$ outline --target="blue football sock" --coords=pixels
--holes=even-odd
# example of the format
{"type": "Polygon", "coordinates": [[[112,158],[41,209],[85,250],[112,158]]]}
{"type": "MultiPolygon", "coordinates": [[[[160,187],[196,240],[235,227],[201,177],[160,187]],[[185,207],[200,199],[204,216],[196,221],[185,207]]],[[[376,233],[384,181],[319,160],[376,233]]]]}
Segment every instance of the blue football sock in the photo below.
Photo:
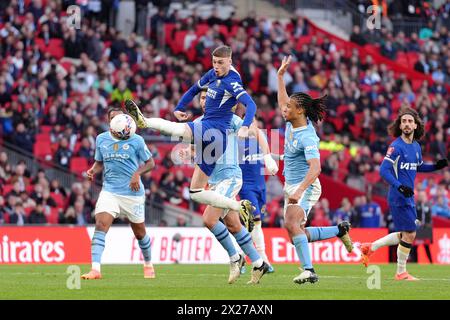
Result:
{"type": "Polygon", "coordinates": [[[228,253],[229,256],[231,257],[237,253],[236,250],[229,233],[228,230],[222,222],[218,221],[210,230],[214,235],[216,238],[228,253]]]}
{"type": "Polygon", "coordinates": [[[336,236],[339,232],[339,230],[337,226],[333,226],[331,227],[310,227],[306,228],[310,235],[310,242],[312,242],[331,238],[336,236]]]}
{"type": "Polygon", "coordinates": [[[146,262],[150,262],[151,260],[151,243],[150,238],[147,233],[141,240],[138,240],[138,243],[143,255],[145,263],[146,262]]]}
{"type": "Polygon", "coordinates": [[[91,247],[91,254],[92,262],[101,264],[101,258],[104,250],[105,244],[105,238],[106,234],[105,232],[96,230],[94,233],[92,240],[91,247]]]}
{"type": "Polygon", "coordinates": [[[250,234],[246,228],[242,226],[241,231],[240,231],[232,235],[235,237],[235,238],[238,244],[246,255],[249,257],[252,262],[254,262],[260,260],[261,258],[253,244],[253,242],[250,234]]]}
{"type": "Polygon", "coordinates": [[[292,240],[301,263],[302,267],[304,270],[313,268],[311,260],[310,252],[309,248],[308,241],[306,234],[300,234],[298,235],[293,237],[292,240]]]}

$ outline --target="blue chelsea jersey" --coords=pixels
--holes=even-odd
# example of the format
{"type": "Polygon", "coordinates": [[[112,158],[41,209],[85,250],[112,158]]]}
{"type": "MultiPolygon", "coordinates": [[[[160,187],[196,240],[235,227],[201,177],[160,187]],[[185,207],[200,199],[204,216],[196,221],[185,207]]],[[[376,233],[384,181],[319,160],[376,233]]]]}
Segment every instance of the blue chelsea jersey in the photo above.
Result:
{"type": "MultiPolygon", "coordinates": [[[[389,147],[386,155],[384,159],[386,161],[390,161],[396,178],[401,184],[409,187],[414,190],[414,182],[416,175],[418,166],[422,165],[422,155],[420,146],[415,140],[410,144],[404,142],[402,138],[398,137],[389,147]]],[[[390,186],[388,196],[389,204],[395,206],[400,206],[407,205],[414,206],[414,197],[405,198],[395,187],[390,186]]]]}
{"type": "Polygon", "coordinates": [[[244,89],[240,75],[234,67],[231,67],[229,73],[223,77],[219,77],[215,74],[214,69],[209,70],[198,82],[197,85],[201,88],[207,88],[207,91],[205,105],[205,113],[203,121],[213,121],[218,129],[226,130],[226,129],[230,128],[230,125],[238,98],[247,93],[244,89]]]}

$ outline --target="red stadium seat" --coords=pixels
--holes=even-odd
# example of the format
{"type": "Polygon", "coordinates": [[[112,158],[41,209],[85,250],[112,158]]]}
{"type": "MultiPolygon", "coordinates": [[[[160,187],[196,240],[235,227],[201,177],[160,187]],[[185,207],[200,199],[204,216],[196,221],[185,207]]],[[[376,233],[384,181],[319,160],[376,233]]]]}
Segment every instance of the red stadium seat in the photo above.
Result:
{"type": "Polygon", "coordinates": [[[45,159],[50,161],[53,155],[53,152],[50,144],[49,141],[45,141],[36,140],[36,141],[33,147],[33,153],[35,157],[45,159]]]}
{"type": "Polygon", "coordinates": [[[60,39],[50,39],[49,43],[50,44],[46,45],[44,39],[38,38],[36,38],[35,41],[41,51],[45,52],[49,52],[51,55],[57,59],[61,59],[64,55],[65,53],[62,40],[60,39]]]}
{"type": "Polygon", "coordinates": [[[59,209],[51,207],[50,211],[50,215],[47,218],[47,222],[50,224],[58,224],[59,209]]]}
{"type": "Polygon", "coordinates": [[[84,172],[89,169],[89,165],[87,159],[83,157],[72,157],[70,161],[70,170],[77,174],[81,175],[84,172]]]}
{"type": "Polygon", "coordinates": [[[3,190],[3,195],[5,196],[10,192],[13,190],[13,185],[11,184],[5,184],[5,186],[4,184],[2,188],[3,190]]]}

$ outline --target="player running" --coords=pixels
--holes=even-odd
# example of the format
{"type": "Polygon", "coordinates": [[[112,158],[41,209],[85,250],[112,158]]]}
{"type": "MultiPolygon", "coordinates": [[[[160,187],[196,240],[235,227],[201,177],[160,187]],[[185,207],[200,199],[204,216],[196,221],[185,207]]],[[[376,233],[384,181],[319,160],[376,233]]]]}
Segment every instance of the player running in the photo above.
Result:
{"type": "Polygon", "coordinates": [[[135,120],[139,128],[149,128],[159,131],[164,134],[183,138],[196,144],[195,167],[190,186],[191,200],[219,208],[240,211],[241,216],[247,217],[251,214],[252,208],[251,202],[247,200],[237,201],[226,197],[213,190],[205,190],[209,177],[214,169],[216,161],[220,158],[226,148],[227,142],[227,131],[230,127],[234,109],[238,101],[246,107],[246,115],[242,125],[237,134],[239,138],[248,138],[248,131],[256,112],[256,105],[250,96],[243,88],[240,75],[232,65],[232,52],[229,46],[221,46],[212,51],[212,60],[213,68],[203,75],[201,79],[184,94],[178,104],[174,113],[179,121],[188,121],[192,116],[185,112],[185,108],[199,92],[203,88],[207,88],[205,111],[203,119],[199,122],[176,123],[159,118],[144,118],[137,105],[130,99],[125,102],[126,109],[135,120]]]}
{"type": "MultiPolygon", "coordinates": [[[[92,268],[90,272],[81,276],[82,279],[101,279],[101,259],[105,246],[105,237],[114,219],[121,215],[125,215],[130,222],[131,227],[144,257],[144,278],[155,278],[155,272],[151,260],[151,244],[150,239],[146,232],[144,220],[145,216],[145,200],[144,187],[141,181],[140,176],[154,168],[154,161],[142,137],[136,134],[124,140],[112,130],[98,135],[96,139],[95,162],[87,172],[88,179],[93,180],[94,176],[103,170],[103,186],[96,204],[95,213],[96,224],[91,246],[91,252],[92,268]],[[145,164],[139,167],[141,163],[145,164]]],[[[109,123],[116,116],[123,113],[120,109],[113,108],[108,111],[108,117],[109,123]]]]}
{"type": "Polygon", "coordinates": [[[410,251],[416,235],[416,222],[417,216],[414,198],[414,181],[416,176],[416,172],[430,172],[442,169],[448,166],[448,159],[443,159],[439,160],[434,164],[424,164],[422,160],[421,148],[417,140],[420,140],[424,134],[424,126],[417,112],[410,108],[404,108],[399,113],[396,119],[388,128],[389,133],[396,138],[389,147],[380,168],[380,176],[390,184],[388,198],[388,202],[394,225],[396,232],[390,234],[371,243],[365,243],[361,245],[362,263],[367,267],[369,263],[370,257],[377,249],[386,246],[398,245],[397,250],[397,270],[394,279],[399,280],[415,281],[419,280],[408,273],[406,269],[406,265],[410,251]]]}
{"type": "Polygon", "coordinates": [[[286,127],[284,151],[284,159],[285,165],[284,169],[285,183],[284,191],[285,195],[285,204],[284,208],[285,226],[291,240],[294,245],[304,271],[292,280],[300,285],[306,282],[314,283],[318,281],[318,277],[312,265],[308,242],[316,241],[331,238],[337,236],[342,240],[348,252],[352,251],[353,245],[348,233],[351,224],[344,221],[337,226],[329,227],[318,227],[304,228],[310,210],[321,196],[321,186],[318,177],[321,171],[319,148],[319,140],[313,124],[323,119],[326,109],[324,102],[325,96],[314,100],[306,93],[295,93],[289,97],[287,93],[283,78],[291,60],[291,56],[283,58],[282,63],[278,71],[278,104],[287,123],[286,127]]]}
{"type": "MultiPolygon", "coordinates": [[[[247,228],[243,227],[240,221],[238,212],[234,210],[218,208],[208,205],[203,214],[203,220],[206,226],[214,235],[227,252],[230,258],[230,273],[228,283],[232,284],[237,280],[240,275],[240,270],[245,263],[245,257],[237,251],[228,232],[232,233],[243,252],[251,259],[253,267],[251,279],[247,284],[257,284],[262,276],[268,271],[269,265],[261,258],[253,244],[249,231],[253,228],[251,214],[248,220],[244,221],[247,228]],[[225,222],[220,221],[220,217],[225,222]]],[[[208,181],[209,189],[214,191],[230,199],[235,199],[241,188],[242,184],[242,175],[238,160],[238,150],[237,133],[244,122],[240,117],[233,115],[231,123],[231,131],[227,141],[227,145],[225,153],[217,160],[216,165],[208,181]]],[[[200,92],[200,105],[204,111],[206,96],[206,88],[200,92]]],[[[270,151],[266,140],[261,142],[264,147],[265,153],[270,155],[270,151]]],[[[251,130],[257,130],[258,139],[264,138],[259,130],[252,123],[251,130]]],[[[196,119],[194,123],[202,121],[203,116],[196,119]]],[[[186,158],[186,148],[180,152],[186,158]]],[[[271,157],[267,162],[271,161],[275,164],[275,168],[278,169],[274,161],[271,157]]],[[[270,172],[275,175],[277,170],[270,172]]]]}

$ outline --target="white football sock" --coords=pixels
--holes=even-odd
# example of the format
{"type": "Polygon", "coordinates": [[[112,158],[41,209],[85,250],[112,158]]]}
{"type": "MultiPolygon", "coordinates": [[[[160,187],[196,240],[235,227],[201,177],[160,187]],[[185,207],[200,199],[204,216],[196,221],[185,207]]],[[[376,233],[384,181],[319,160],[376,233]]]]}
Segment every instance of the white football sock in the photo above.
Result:
{"type": "Polygon", "coordinates": [[[186,124],[184,123],[178,123],[159,118],[145,118],[145,122],[146,122],[148,128],[153,129],[159,131],[164,134],[179,137],[184,137],[186,133],[186,124]]]}
{"type": "Polygon", "coordinates": [[[399,244],[397,250],[397,274],[400,274],[406,272],[406,265],[409,255],[411,249],[403,246],[402,244],[399,244]]]}
{"type": "Polygon", "coordinates": [[[371,250],[374,251],[375,251],[381,247],[388,246],[396,245],[399,244],[400,240],[400,233],[398,232],[394,232],[396,233],[391,233],[382,238],[379,239],[373,242],[371,246],[371,250]]]}
{"type": "Polygon", "coordinates": [[[92,262],[92,269],[97,271],[100,272],[101,272],[101,264],[97,262],[92,262]]]}
{"type": "Polygon", "coordinates": [[[240,202],[237,201],[224,196],[216,192],[211,190],[198,189],[190,190],[190,196],[192,200],[200,203],[210,205],[217,208],[228,209],[234,210],[239,212],[241,207],[240,202]]]}
{"type": "Polygon", "coordinates": [[[265,252],[265,244],[264,235],[262,229],[262,225],[261,221],[255,221],[254,226],[254,228],[251,234],[252,239],[255,244],[256,249],[260,256],[265,262],[269,264],[269,261],[267,256],[265,252]]]}

